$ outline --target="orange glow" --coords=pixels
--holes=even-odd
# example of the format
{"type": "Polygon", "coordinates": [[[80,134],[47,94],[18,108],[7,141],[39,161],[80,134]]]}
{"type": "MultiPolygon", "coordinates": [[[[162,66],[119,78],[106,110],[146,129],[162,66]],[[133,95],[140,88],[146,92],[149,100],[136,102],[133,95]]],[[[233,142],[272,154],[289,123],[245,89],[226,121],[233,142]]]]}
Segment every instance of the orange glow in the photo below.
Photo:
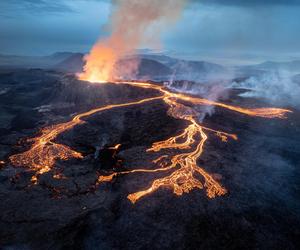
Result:
{"type": "Polygon", "coordinates": [[[117,61],[117,57],[114,50],[111,48],[100,43],[101,44],[96,44],[91,51],[90,54],[85,57],[86,63],[84,67],[84,72],[78,75],[79,79],[97,83],[102,83],[110,81],[114,66],[117,61]]]}
{"type": "MultiPolygon", "coordinates": [[[[173,170],[173,172],[164,177],[155,179],[149,187],[143,190],[128,195],[128,198],[133,204],[141,198],[163,187],[167,187],[172,189],[174,194],[179,195],[189,192],[194,189],[205,189],[208,197],[212,198],[226,194],[227,190],[210,174],[205,171],[204,168],[197,165],[197,161],[201,156],[204,151],[205,142],[208,140],[208,133],[211,133],[220,138],[222,142],[226,142],[230,139],[237,140],[237,135],[224,132],[205,127],[201,125],[197,122],[197,114],[193,108],[180,103],[178,101],[186,102],[193,105],[213,105],[246,115],[268,118],[285,118],[287,113],[291,112],[290,110],[275,108],[268,108],[248,109],[196,97],[192,97],[184,94],[171,92],[162,86],[145,82],[118,82],[114,84],[126,84],[141,88],[157,90],[161,95],[127,103],[117,104],[113,104],[97,108],[91,110],[77,115],[70,121],[45,128],[41,130],[41,135],[33,139],[33,144],[30,150],[20,154],[14,155],[9,158],[13,165],[27,167],[36,172],[31,181],[34,185],[38,183],[38,176],[51,170],[57,160],[67,160],[71,158],[84,158],[81,154],[64,145],[53,142],[56,137],[63,132],[83,123],[82,118],[87,117],[96,113],[116,108],[125,107],[142,104],[156,100],[163,100],[169,107],[168,114],[175,118],[185,120],[190,123],[182,133],[159,142],[155,142],[146,152],[160,152],[168,149],[168,154],[164,154],[152,161],[159,166],[154,169],[143,168],[119,172],[115,172],[107,176],[101,175],[98,177],[97,186],[103,182],[109,182],[115,177],[126,174],[141,173],[152,173],[173,170]],[[198,176],[202,176],[201,181],[198,176]]],[[[122,144],[117,144],[111,149],[118,149],[122,144]]],[[[54,175],[54,179],[62,177],[54,175]]]]}
{"type": "Polygon", "coordinates": [[[278,108],[260,108],[248,109],[236,106],[228,105],[223,103],[211,101],[210,100],[198,98],[187,96],[180,94],[175,94],[174,98],[175,97],[182,100],[186,101],[191,102],[194,104],[207,105],[211,105],[227,109],[233,111],[237,112],[251,116],[256,116],[266,118],[286,118],[286,114],[291,112],[290,110],[278,108]]]}
{"type": "Polygon", "coordinates": [[[64,175],[60,173],[57,173],[53,175],[53,178],[56,179],[67,179],[64,175]]]}
{"type": "Polygon", "coordinates": [[[110,147],[109,148],[109,149],[118,150],[120,148],[121,144],[117,144],[117,145],[110,147]]]}
{"type": "Polygon", "coordinates": [[[33,175],[31,178],[31,183],[34,185],[38,184],[38,179],[36,175],[33,175]]]}

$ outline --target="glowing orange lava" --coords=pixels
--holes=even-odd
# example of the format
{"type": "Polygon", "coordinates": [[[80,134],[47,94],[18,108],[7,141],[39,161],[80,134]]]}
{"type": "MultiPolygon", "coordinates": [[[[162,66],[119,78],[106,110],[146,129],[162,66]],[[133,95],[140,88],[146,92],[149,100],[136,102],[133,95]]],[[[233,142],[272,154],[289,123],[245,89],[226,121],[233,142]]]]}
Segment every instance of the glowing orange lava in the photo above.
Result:
{"type": "Polygon", "coordinates": [[[105,82],[109,81],[116,62],[117,61],[117,57],[115,53],[114,49],[108,46],[105,46],[105,43],[101,43],[95,45],[87,56],[85,56],[86,63],[84,67],[84,71],[82,73],[78,74],[78,77],[82,80],[87,80],[91,82],[105,83],[105,82]]]}
{"type": "MultiPolygon", "coordinates": [[[[112,173],[111,175],[98,177],[98,184],[110,181],[117,176],[132,173],[152,173],[170,170],[174,171],[170,174],[161,178],[155,179],[149,187],[143,190],[128,195],[128,199],[133,203],[144,196],[154,192],[162,187],[166,187],[171,188],[176,195],[181,195],[189,192],[194,189],[201,189],[205,188],[208,197],[212,198],[226,194],[226,189],[208,173],[201,167],[197,165],[197,161],[202,154],[204,150],[205,143],[208,139],[208,133],[213,133],[226,143],[229,138],[237,141],[237,135],[227,133],[202,126],[197,121],[197,114],[194,109],[178,102],[179,101],[186,102],[193,105],[213,105],[247,115],[268,118],[285,118],[287,113],[292,111],[286,109],[272,108],[247,109],[201,98],[188,96],[184,94],[171,92],[162,86],[145,82],[118,82],[114,84],[125,84],[159,91],[162,95],[132,102],[108,105],[85,112],[77,115],[70,121],[42,129],[41,135],[33,139],[33,144],[30,150],[20,154],[14,155],[9,158],[11,163],[16,166],[25,166],[37,172],[32,178],[32,183],[38,184],[38,176],[51,170],[57,159],[66,160],[72,158],[84,158],[81,154],[64,145],[53,142],[56,137],[65,131],[70,129],[79,124],[84,123],[81,119],[99,112],[115,108],[124,107],[141,104],[152,101],[162,99],[169,107],[168,114],[174,118],[186,120],[190,123],[182,133],[166,140],[154,143],[146,152],[159,152],[163,150],[171,150],[173,154],[165,154],[152,161],[160,167],[153,169],[136,169],[128,171],[118,172],[112,173]],[[202,176],[202,182],[197,176],[202,176]]],[[[117,149],[121,146],[119,144],[112,148],[117,149]]],[[[99,82],[96,77],[94,81],[99,82]]]]}
{"type": "Polygon", "coordinates": [[[83,123],[82,118],[95,114],[95,113],[119,107],[123,107],[141,104],[147,102],[163,98],[161,97],[151,97],[138,101],[121,104],[113,104],[98,108],[76,115],[71,121],[59,124],[49,127],[47,127],[41,130],[41,135],[31,139],[33,142],[31,149],[23,153],[17,154],[9,157],[10,162],[15,166],[23,167],[27,167],[36,172],[36,176],[32,178],[32,182],[36,184],[38,181],[37,176],[50,171],[54,165],[57,160],[67,160],[71,158],[83,158],[82,154],[73,150],[69,147],[52,141],[60,134],[70,129],[79,124],[83,123]]]}

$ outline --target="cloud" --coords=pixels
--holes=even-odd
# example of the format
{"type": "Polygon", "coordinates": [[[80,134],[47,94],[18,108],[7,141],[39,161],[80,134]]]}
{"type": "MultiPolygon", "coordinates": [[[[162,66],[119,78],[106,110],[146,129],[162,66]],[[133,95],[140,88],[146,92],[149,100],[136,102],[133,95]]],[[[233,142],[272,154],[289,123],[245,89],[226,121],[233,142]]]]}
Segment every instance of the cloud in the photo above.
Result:
{"type": "Polygon", "coordinates": [[[9,1],[1,1],[0,4],[0,15],[3,16],[9,17],[21,14],[29,14],[27,13],[34,14],[57,13],[65,13],[74,12],[74,10],[68,5],[66,1],[62,0],[11,0],[9,1]]]}
{"type": "Polygon", "coordinates": [[[247,7],[267,6],[278,5],[288,5],[286,6],[293,5],[300,5],[300,0],[288,0],[290,1],[284,0],[189,0],[192,2],[190,3],[199,4],[212,4],[228,6],[247,7]]]}
{"type": "MultiPolygon", "coordinates": [[[[298,58],[300,46],[299,42],[300,36],[300,28],[299,15],[300,5],[295,6],[279,5],[260,5],[257,7],[243,7],[222,5],[220,0],[218,5],[200,4],[190,5],[190,8],[186,10],[182,19],[175,28],[166,33],[164,40],[169,49],[182,52],[189,52],[192,58],[198,53],[198,58],[202,60],[206,55],[212,59],[216,58],[231,59],[233,57],[241,59],[241,56],[248,60],[255,55],[267,56],[271,59],[278,59],[283,60],[282,56],[289,54],[298,58]]],[[[223,2],[238,2],[233,0],[224,0],[223,2]]],[[[208,0],[201,0],[208,4],[208,0]]],[[[200,0],[195,2],[201,2],[200,0]]]]}

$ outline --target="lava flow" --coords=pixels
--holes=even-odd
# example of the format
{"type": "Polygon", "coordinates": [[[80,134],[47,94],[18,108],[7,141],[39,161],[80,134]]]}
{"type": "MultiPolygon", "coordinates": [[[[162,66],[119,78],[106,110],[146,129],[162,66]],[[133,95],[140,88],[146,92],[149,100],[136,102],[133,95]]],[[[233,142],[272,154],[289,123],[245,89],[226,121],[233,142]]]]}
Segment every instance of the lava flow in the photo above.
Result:
{"type": "Polygon", "coordinates": [[[56,143],[53,140],[60,134],[83,122],[81,119],[102,111],[123,107],[141,104],[161,99],[169,106],[168,114],[174,118],[186,120],[190,123],[186,129],[180,134],[172,137],[166,140],[154,143],[146,152],[158,152],[162,150],[178,151],[172,154],[165,154],[152,161],[160,167],[153,169],[138,169],[120,172],[116,172],[110,175],[98,177],[98,184],[109,181],[116,176],[132,173],[152,173],[164,171],[173,170],[172,173],[164,177],[155,179],[147,189],[127,195],[129,200],[134,203],[142,197],[155,191],[162,187],[170,187],[176,195],[181,195],[190,191],[195,188],[201,189],[205,188],[208,197],[212,198],[223,195],[227,192],[223,186],[201,167],[197,165],[197,161],[204,151],[204,145],[208,138],[208,133],[215,133],[222,141],[226,142],[229,138],[237,140],[237,135],[227,133],[202,126],[197,121],[197,113],[192,108],[178,102],[180,101],[189,103],[193,105],[213,105],[233,111],[248,115],[269,118],[285,118],[287,113],[292,111],[286,109],[270,108],[248,109],[216,102],[201,98],[193,97],[179,93],[173,93],[166,89],[162,86],[146,82],[117,82],[113,84],[126,84],[141,88],[153,89],[159,91],[161,95],[132,102],[103,106],[77,115],[70,121],[42,129],[41,135],[33,139],[33,144],[30,150],[10,157],[10,162],[15,166],[19,166],[28,167],[36,173],[32,178],[33,183],[38,183],[38,176],[51,170],[58,159],[63,160],[67,160],[71,158],[83,158],[82,154],[64,145],[56,143]],[[198,176],[202,176],[203,181],[199,180],[198,176]]]}
{"type": "Polygon", "coordinates": [[[36,172],[36,173],[32,178],[32,182],[36,184],[37,182],[37,176],[50,171],[58,159],[63,160],[67,160],[71,158],[83,158],[82,154],[73,150],[67,146],[57,143],[53,141],[58,135],[70,129],[79,124],[83,123],[82,118],[95,114],[95,113],[119,107],[123,107],[135,105],[163,98],[161,97],[151,97],[153,98],[148,98],[138,101],[121,104],[113,104],[98,108],[76,115],[71,121],[59,124],[53,126],[47,127],[41,130],[41,135],[29,140],[34,142],[31,149],[23,153],[18,154],[14,155],[9,158],[11,163],[15,166],[23,167],[27,167],[36,172]]]}

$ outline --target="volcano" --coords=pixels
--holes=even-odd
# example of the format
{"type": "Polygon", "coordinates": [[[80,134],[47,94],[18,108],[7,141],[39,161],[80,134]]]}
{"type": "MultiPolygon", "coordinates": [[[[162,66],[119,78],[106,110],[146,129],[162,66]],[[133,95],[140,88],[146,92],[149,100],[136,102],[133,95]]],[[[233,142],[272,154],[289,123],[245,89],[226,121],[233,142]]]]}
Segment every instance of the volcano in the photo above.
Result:
{"type": "Polygon", "coordinates": [[[300,90],[299,29],[296,1],[217,1],[159,0],[52,1],[48,0],[1,1],[0,75],[0,250],[64,250],[199,249],[211,250],[232,249],[300,249],[300,169],[300,90]],[[50,54],[64,49],[73,51],[50,54]]]}
{"type": "MultiPolygon", "coordinates": [[[[0,242],[5,248],[54,249],[66,249],[131,248],[137,245],[143,249],[151,245],[155,248],[211,248],[220,249],[229,247],[240,248],[246,245],[250,248],[260,247],[269,248],[280,246],[293,248],[297,242],[299,221],[297,199],[297,180],[299,173],[292,166],[297,165],[299,144],[295,137],[299,123],[299,113],[295,110],[265,108],[268,104],[253,98],[241,98],[233,88],[224,99],[216,103],[202,96],[185,94],[169,89],[160,82],[118,82],[98,84],[77,80],[75,76],[52,71],[38,70],[19,70],[1,74],[3,87],[7,88],[1,99],[2,118],[1,139],[1,199],[0,242]],[[215,113],[205,118],[200,124],[195,120],[203,110],[201,106],[215,106],[215,113]]],[[[175,85],[180,88],[181,81],[175,85]]]]}

